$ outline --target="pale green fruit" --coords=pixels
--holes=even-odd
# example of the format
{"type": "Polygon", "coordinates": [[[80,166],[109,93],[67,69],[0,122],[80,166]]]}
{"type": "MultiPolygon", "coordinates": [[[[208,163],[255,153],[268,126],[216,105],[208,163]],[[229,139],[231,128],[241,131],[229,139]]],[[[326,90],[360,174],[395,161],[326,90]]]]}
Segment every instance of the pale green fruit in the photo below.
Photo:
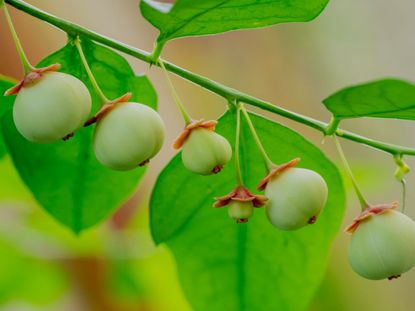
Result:
{"type": "Polygon", "coordinates": [[[412,268],[415,264],[415,223],[407,216],[399,212],[393,210],[389,210],[384,213],[373,215],[362,221],[352,235],[349,247],[349,261],[354,271],[363,277],[373,280],[377,280],[396,277],[412,268]]]}
{"type": "Polygon", "coordinates": [[[328,191],[327,186],[323,178],[317,173],[309,169],[297,168],[288,168],[277,176],[271,179],[268,183],[265,190],[265,195],[269,200],[266,209],[267,216],[272,225],[283,230],[295,230],[314,222],[326,203],[328,191]]]}
{"type": "Polygon", "coordinates": [[[91,108],[91,98],[87,88],[80,80],[68,74],[57,72],[50,72],[42,74],[44,75],[32,84],[27,85],[20,90],[16,97],[13,109],[13,117],[17,130],[29,141],[40,143],[47,143],[56,141],[61,139],[80,128],[88,118],[91,108]]]}
{"type": "Polygon", "coordinates": [[[161,148],[164,138],[165,126],[160,116],[156,111],[145,105],[132,102],[118,103],[114,108],[104,115],[97,123],[94,134],[94,142],[93,144],[96,157],[103,165],[116,170],[127,170],[132,169],[144,163],[156,155],[161,148]]]}
{"type": "Polygon", "coordinates": [[[196,128],[191,131],[191,133],[184,143],[182,150],[182,160],[185,167],[192,172],[203,175],[207,175],[218,172],[232,157],[232,150],[230,144],[225,138],[213,131],[202,128],[196,128]]]}
{"type": "Polygon", "coordinates": [[[227,206],[228,208],[228,214],[230,218],[234,219],[237,223],[246,222],[253,214],[253,210],[254,208],[251,201],[246,202],[242,202],[233,200],[231,200],[227,206]]]}

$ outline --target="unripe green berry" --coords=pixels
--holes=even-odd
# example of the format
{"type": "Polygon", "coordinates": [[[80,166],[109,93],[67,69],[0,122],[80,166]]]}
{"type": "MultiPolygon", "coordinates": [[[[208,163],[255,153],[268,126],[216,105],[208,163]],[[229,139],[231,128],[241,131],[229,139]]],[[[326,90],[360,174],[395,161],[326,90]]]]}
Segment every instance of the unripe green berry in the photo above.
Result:
{"type": "Polygon", "coordinates": [[[228,214],[230,218],[234,219],[237,223],[246,222],[253,214],[253,209],[254,209],[253,205],[251,201],[243,202],[232,200],[231,200],[227,206],[228,208],[228,214]]]}
{"type": "Polygon", "coordinates": [[[265,195],[269,200],[266,209],[267,216],[272,225],[283,230],[296,230],[308,224],[314,223],[326,203],[328,191],[327,186],[323,178],[317,173],[309,169],[297,168],[288,168],[270,180],[266,186],[265,191],[265,195]]]}
{"type": "Polygon", "coordinates": [[[349,261],[354,271],[363,277],[373,280],[377,280],[396,277],[409,270],[415,265],[415,223],[407,216],[395,210],[389,210],[379,214],[372,215],[360,222],[351,237],[349,248],[349,261]]]}
{"type": "Polygon", "coordinates": [[[13,118],[17,129],[24,137],[30,141],[40,143],[47,143],[59,140],[70,134],[82,126],[87,119],[91,109],[91,98],[87,88],[80,80],[70,75],[59,72],[48,72],[43,74],[41,78],[21,88],[17,94],[13,109],[13,118]]]}
{"type": "Polygon", "coordinates": [[[232,157],[232,150],[228,141],[222,136],[213,131],[202,128],[197,128],[192,130],[185,142],[182,149],[182,160],[185,167],[192,172],[203,175],[207,175],[218,172],[232,157]]]}
{"type": "Polygon", "coordinates": [[[156,111],[145,105],[132,102],[117,103],[114,108],[105,114],[97,123],[95,128],[93,145],[96,157],[103,165],[116,170],[129,170],[143,164],[156,155],[161,148],[164,140],[164,133],[165,129],[163,121],[156,111]]]}

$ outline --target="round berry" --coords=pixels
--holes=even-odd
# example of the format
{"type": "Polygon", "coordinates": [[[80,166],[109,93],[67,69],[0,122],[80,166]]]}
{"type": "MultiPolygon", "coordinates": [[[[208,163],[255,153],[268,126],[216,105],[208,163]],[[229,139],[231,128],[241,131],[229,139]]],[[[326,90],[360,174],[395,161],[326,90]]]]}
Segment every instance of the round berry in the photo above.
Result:
{"type": "Polygon", "coordinates": [[[70,75],[59,72],[47,72],[42,75],[42,77],[29,84],[21,88],[16,97],[13,109],[13,118],[17,129],[27,140],[38,143],[49,143],[59,140],[72,133],[82,126],[87,119],[91,109],[91,98],[87,88],[80,80],[70,75]]]}
{"type": "Polygon", "coordinates": [[[328,191],[327,186],[323,178],[317,173],[309,169],[297,168],[288,168],[271,179],[266,186],[265,191],[265,195],[269,200],[266,209],[267,216],[272,225],[283,230],[295,230],[315,222],[319,214],[326,203],[328,191]]]}
{"type": "Polygon", "coordinates": [[[415,264],[415,223],[407,216],[395,210],[388,210],[382,213],[371,215],[360,222],[355,230],[352,234],[348,252],[349,261],[354,271],[363,277],[371,280],[390,279],[397,277],[411,269],[415,264]]]}
{"type": "Polygon", "coordinates": [[[231,200],[227,206],[228,208],[228,213],[229,217],[233,219],[238,223],[247,222],[249,217],[250,218],[253,214],[253,209],[254,209],[253,205],[251,201],[243,202],[232,200],[231,200]]]}
{"type": "Polygon", "coordinates": [[[222,168],[232,157],[232,150],[228,141],[222,136],[213,131],[202,128],[197,128],[192,130],[185,142],[182,149],[182,160],[185,167],[192,172],[203,175],[207,175],[219,172],[222,168]]]}
{"type": "Polygon", "coordinates": [[[132,102],[119,103],[102,117],[97,123],[95,128],[93,145],[96,157],[100,163],[110,168],[117,170],[128,170],[144,164],[157,154],[163,145],[165,128],[162,119],[156,111],[145,105],[132,102]]]}

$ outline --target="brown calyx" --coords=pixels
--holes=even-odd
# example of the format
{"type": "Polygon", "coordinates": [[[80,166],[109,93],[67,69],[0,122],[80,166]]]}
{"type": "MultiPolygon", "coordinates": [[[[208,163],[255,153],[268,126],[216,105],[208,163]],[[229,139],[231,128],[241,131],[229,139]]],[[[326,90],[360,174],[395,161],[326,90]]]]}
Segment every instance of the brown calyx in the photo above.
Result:
{"type": "Polygon", "coordinates": [[[99,111],[91,118],[85,122],[84,127],[87,127],[97,122],[110,111],[118,104],[126,102],[131,98],[132,94],[133,93],[129,92],[116,99],[110,101],[103,105],[99,111]]]}
{"type": "Polygon", "coordinates": [[[317,216],[312,216],[308,221],[307,223],[310,224],[314,224],[317,220],[317,216]]]}
{"type": "Polygon", "coordinates": [[[150,162],[150,159],[146,159],[148,160],[145,160],[138,165],[140,167],[142,167],[146,165],[150,162]]]}
{"type": "Polygon", "coordinates": [[[67,141],[75,135],[75,134],[76,133],[72,132],[66,135],[62,138],[63,141],[67,141]]]}
{"type": "Polygon", "coordinates": [[[41,78],[44,74],[44,73],[57,71],[60,69],[61,65],[57,63],[46,67],[33,69],[31,72],[27,73],[23,79],[18,83],[14,86],[7,90],[4,94],[4,96],[8,96],[18,94],[21,89],[26,86],[33,84],[41,78]]]}
{"type": "Polygon", "coordinates": [[[395,275],[388,277],[388,281],[389,280],[397,279],[401,277],[400,273],[399,275],[395,275]]]}
{"type": "Polygon", "coordinates": [[[238,218],[240,219],[236,219],[236,223],[239,224],[248,222],[248,218],[238,218]]]}
{"type": "Polygon", "coordinates": [[[346,227],[345,232],[352,233],[356,230],[360,223],[361,223],[369,218],[373,215],[378,215],[397,208],[398,207],[398,203],[397,202],[393,202],[389,204],[383,204],[370,206],[363,210],[360,215],[357,216],[350,225],[346,227]]]}
{"type": "Polygon", "coordinates": [[[219,173],[222,169],[223,167],[223,165],[219,165],[215,166],[212,170],[212,173],[215,174],[219,173]]]}
{"type": "MultiPolygon", "coordinates": [[[[204,121],[203,119],[198,121],[194,121],[187,125],[184,129],[179,135],[176,139],[173,144],[173,148],[176,149],[180,149],[190,135],[192,130],[199,128],[203,128],[214,132],[217,122],[216,120],[212,120],[204,121]]],[[[218,173],[221,170],[219,169],[218,173]]]]}
{"type": "Polygon", "coordinates": [[[271,178],[275,177],[279,175],[287,169],[296,166],[297,164],[300,160],[300,158],[295,158],[295,159],[271,169],[269,173],[262,179],[257,187],[258,190],[264,190],[271,178]]]}
{"type": "Polygon", "coordinates": [[[216,201],[213,207],[218,208],[220,208],[229,204],[231,200],[242,202],[252,202],[253,207],[254,207],[258,208],[264,205],[268,199],[263,195],[256,195],[251,193],[246,187],[242,186],[237,186],[233,191],[226,195],[221,197],[214,198],[216,201]]]}

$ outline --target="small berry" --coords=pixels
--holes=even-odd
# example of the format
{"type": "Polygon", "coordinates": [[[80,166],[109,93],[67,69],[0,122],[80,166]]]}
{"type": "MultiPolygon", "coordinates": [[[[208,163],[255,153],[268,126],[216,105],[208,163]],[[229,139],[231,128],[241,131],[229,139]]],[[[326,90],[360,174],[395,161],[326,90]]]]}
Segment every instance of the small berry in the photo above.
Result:
{"type": "Polygon", "coordinates": [[[217,121],[197,121],[188,125],[176,141],[174,145],[176,149],[182,148],[182,160],[185,167],[192,172],[203,175],[208,175],[220,172],[224,165],[229,162],[232,156],[232,149],[228,141],[222,136],[213,131],[217,121]]]}
{"type": "Polygon", "coordinates": [[[241,185],[238,186],[232,191],[226,195],[221,197],[215,198],[216,202],[212,207],[219,208],[226,206],[228,207],[228,213],[229,217],[233,219],[238,223],[243,223],[248,222],[248,220],[253,214],[254,208],[258,208],[264,205],[267,200],[266,196],[253,194],[245,187],[241,185]]]}
{"type": "Polygon", "coordinates": [[[75,131],[81,127],[87,119],[91,109],[91,98],[87,88],[80,80],[68,74],[51,71],[40,73],[34,72],[27,75],[25,83],[23,82],[15,88],[16,98],[13,109],[13,118],[17,129],[27,140],[38,143],[50,143],[68,137],[75,131]]]}
{"type": "Polygon", "coordinates": [[[133,102],[121,102],[116,104],[98,119],[94,134],[94,143],[93,143],[95,154],[99,162],[108,167],[117,170],[128,170],[145,164],[158,153],[162,146],[164,139],[165,126],[160,116],[156,111],[145,105],[133,102]]]}
{"type": "Polygon", "coordinates": [[[300,160],[296,159],[275,169],[265,178],[265,182],[261,183],[259,189],[265,188],[265,195],[269,200],[266,209],[266,215],[273,226],[283,230],[295,230],[315,222],[325,204],[327,199],[328,189],[324,179],[316,172],[308,169],[292,167],[300,160]]]}
{"type": "Polygon", "coordinates": [[[230,144],[224,137],[212,131],[201,128],[194,129],[184,144],[182,151],[182,160],[185,167],[192,172],[203,175],[207,175],[219,172],[226,163],[231,159],[232,151],[230,144]]]}
{"type": "Polygon", "coordinates": [[[253,214],[254,206],[253,208],[252,202],[248,202],[230,201],[228,205],[228,213],[229,217],[233,219],[238,223],[241,223],[249,221],[248,220],[253,214]]]}
{"type": "Polygon", "coordinates": [[[393,279],[398,277],[412,268],[415,264],[415,222],[405,215],[392,209],[398,205],[391,205],[370,207],[362,213],[359,217],[347,230],[352,233],[348,255],[349,261],[354,271],[361,276],[371,280],[389,279],[393,279]]]}

